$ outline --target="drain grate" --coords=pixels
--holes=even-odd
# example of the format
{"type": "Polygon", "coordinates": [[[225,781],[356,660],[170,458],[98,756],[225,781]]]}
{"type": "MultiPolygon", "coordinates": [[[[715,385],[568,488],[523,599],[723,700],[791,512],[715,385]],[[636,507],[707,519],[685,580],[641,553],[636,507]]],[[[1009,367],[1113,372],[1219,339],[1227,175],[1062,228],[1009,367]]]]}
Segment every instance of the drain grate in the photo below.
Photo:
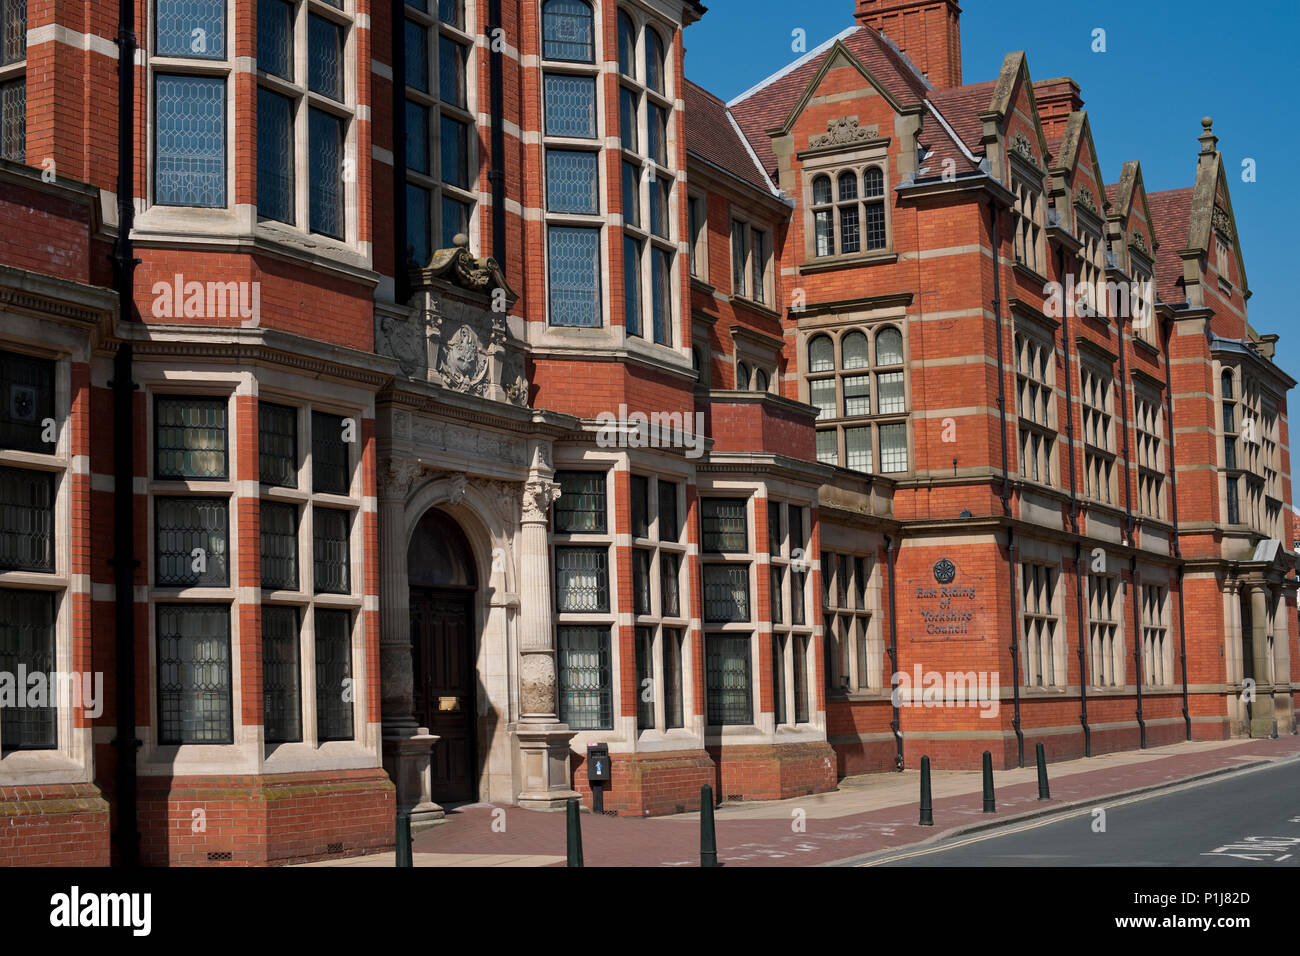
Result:
{"type": "Polygon", "coordinates": [[[210,851],[207,855],[208,862],[221,862],[233,860],[233,851],[210,851]]]}
{"type": "Polygon", "coordinates": [[[746,797],[742,794],[729,794],[724,798],[728,802],[743,802],[746,797]]]}
{"type": "Polygon", "coordinates": [[[327,844],[327,853],[334,854],[342,853],[345,845],[341,842],[327,844]]]}

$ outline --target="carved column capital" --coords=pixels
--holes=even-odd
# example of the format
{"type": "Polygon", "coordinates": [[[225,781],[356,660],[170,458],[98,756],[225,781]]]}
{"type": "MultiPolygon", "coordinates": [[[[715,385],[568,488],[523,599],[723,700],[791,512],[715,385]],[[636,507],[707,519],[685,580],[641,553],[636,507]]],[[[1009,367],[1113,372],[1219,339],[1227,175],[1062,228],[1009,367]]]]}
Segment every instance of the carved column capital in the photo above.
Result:
{"type": "Polygon", "coordinates": [[[412,485],[424,469],[419,462],[412,459],[395,458],[389,460],[381,466],[378,477],[378,494],[381,499],[404,499],[408,494],[412,485]]]}
{"type": "Polygon", "coordinates": [[[548,478],[535,476],[529,478],[525,484],[522,500],[521,520],[525,523],[546,523],[550,506],[562,496],[559,484],[548,478]]]}

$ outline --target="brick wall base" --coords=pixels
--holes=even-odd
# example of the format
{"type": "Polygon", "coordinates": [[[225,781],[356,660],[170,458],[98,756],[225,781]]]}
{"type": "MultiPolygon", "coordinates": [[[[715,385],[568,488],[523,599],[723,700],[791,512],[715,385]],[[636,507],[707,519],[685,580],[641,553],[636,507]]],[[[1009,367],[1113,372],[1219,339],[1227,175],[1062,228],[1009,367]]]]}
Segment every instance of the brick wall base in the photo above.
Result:
{"type": "Polygon", "coordinates": [[[836,753],[827,742],[820,741],[807,743],[706,748],[717,767],[716,793],[723,799],[763,800],[780,799],[835,790],[838,782],[836,753]]]}
{"type": "Polygon", "coordinates": [[[369,854],[391,849],[394,843],[395,787],[381,768],[360,770],[255,776],[141,778],[139,800],[142,863],[159,866],[214,865],[235,866],[278,865],[369,854]]]}
{"type": "Polygon", "coordinates": [[[99,867],[108,866],[110,861],[110,837],[109,806],[98,788],[89,784],[0,787],[0,866],[58,866],[99,867]]]}
{"type": "MultiPolygon", "coordinates": [[[[656,754],[611,754],[611,780],[604,788],[603,800],[604,810],[623,816],[652,816],[700,810],[700,787],[716,782],[715,766],[708,754],[701,750],[693,750],[656,754]]],[[[573,787],[581,794],[585,807],[592,808],[591,784],[587,781],[586,755],[573,756],[573,787]]]]}

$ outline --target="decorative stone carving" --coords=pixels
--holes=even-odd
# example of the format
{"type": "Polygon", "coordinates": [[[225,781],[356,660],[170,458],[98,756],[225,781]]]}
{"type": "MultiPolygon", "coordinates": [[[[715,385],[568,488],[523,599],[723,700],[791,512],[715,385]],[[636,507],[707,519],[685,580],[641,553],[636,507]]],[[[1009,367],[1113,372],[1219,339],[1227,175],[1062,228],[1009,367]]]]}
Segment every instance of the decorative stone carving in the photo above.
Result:
{"type": "Polygon", "coordinates": [[[520,666],[520,686],[521,708],[524,713],[541,714],[554,713],[556,694],[556,677],[554,661],[549,652],[545,653],[529,653],[522,655],[520,666]]]}
{"type": "Polygon", "coordinates": [[[417,326],[418,318],[403,319],[390,315],[386,315],[379,321],[380,331],[379,351],[396,359],[403,372],[409,377],[415,377],[425,369],[427,359],[425,342],[421,331],[417,326]]]}
{"type": "Polygon", "coordinates": [[[1080,189],[1075,201],[1075,205],[1088,211],[1096,215],[1100,215],[1100,211],[1091,191],[1084,189],[1080,189]]]}
{"type": "Polygon", "coordinates": [[[1034,153],[1032,145],[1023,133],[1018,132],[1013,139],[1011,145],[1012,150],[1026,160],[1037,166],[1037,159],[1034,153]]]}
{"type": "Polygon", "coordinates": [[[459,504],[464,501],[467,491],[467,477],[463,474],[456,474],[451,480],[451,485],[448,500],[450,504],[454,506],[459,504]]]}
{"type": "Polygon", "coordinates": [[[481,292],[491,292],[498,289],[503,290],[513,303],[518,296],[511,291],[499,264],[491,257],[476,259],[468,249],[468,237],[459,233],[453,239],[453,247],[436,251],[426,267],[414,270],[422,280],[441,279],[471,290],[481,292]]]}
{"type": "Polygon", "coordinates": [[[1135,249],[1144,254],[1149,256],[1149,252],[1145,237],[1140,231],[1134,231],[1130,237],[1130,245],[1135,249]]]}
{"type": "Polygon", "coordinates": [[[447,386],[457,391],[483,396],[488,368],[486,350],[474,328],[469,324],[464,324],[445,342],[438,370],[447,386]]]}
{"type": "Polygon", "coordinates": [[[547,513],[552,504],[561,497],[560,486],[555,482],[538,477],[532,477],[525,483],[522,504],[522,520],[526,522],[546,522],[547,513]]]}
{"type": "Polygon", "coordinates": [[[448,423],[433,422],[429,423],[417,423],[412,430],[412,437],[417,449],[423,452],[454,452],[469,456],[479,456],[507,463],[523,465],[525,461],[525,447],[522,441],[508,436],[487,432],[481,432],[448,423]]]}
{"type": "Polygon", "coordinates": [[[1236,238],[1232,218],[1223,206],[1217,205],[1213,209],[1212,222],[1214,230],[1230,241],[1235,241],[1236,238]]]}
{"type": "Polygon", "coordinates": [[[378,483],[379,497],[389,499],[402,499],[406,497],[414,480],[422,473],[422,467],[418,462],[408,459],[391,459],[380,472],[378,483]]]}
{"type": "Polygon", "coordinates": [[[857,117],[841,117],[829,121],[827,125],[827,133],[811,135],[809,143],[811,149],[820,149],[866,142],[879,138],[879,125],[861,127],[857,117]]]}

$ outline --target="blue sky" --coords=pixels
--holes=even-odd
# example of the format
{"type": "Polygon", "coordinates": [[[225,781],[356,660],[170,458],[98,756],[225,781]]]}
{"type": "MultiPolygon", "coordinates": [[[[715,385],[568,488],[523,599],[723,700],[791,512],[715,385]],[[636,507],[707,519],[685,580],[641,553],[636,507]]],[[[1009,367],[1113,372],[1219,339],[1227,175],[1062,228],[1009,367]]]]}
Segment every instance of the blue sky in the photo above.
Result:
{"type": "MultiPolygon", "coordinates": [[[[1208,0],[1095,0],[1079,15],[1047,0],[962,0],[963,80],[968,83],[995,79],[1006,51],[1026,50],[1031,74],[1036,80],[1068,75],[1081,85],[1104,175],[1115,183],[1125,160],[1140,159],[1149,192],[1193,185],[1202,116],[1211,115],[1230,176],[1230,188],[1253,298],[1248,307],[1254,328],[1280,334],[1278,363],[1300,378],[1300,331],[1285,276],[1296,273],[1294,229],[1300,221],[1300,195],[1293,177],[1300,140],[1296,111],[1290,104],[1292,48],[1300,22],[1300,5],[1291,0],[1258,0],[1234,5],[1208,0]],[[1106,30],[1106,53],[1092,52],[1094,29],[1106,30]],[[1256,182],[1242,182],[1242,161],[1255,160],[1256,182]]],[[[806,0],[801,4],[763,0],[704,0],[710,13],[685,32],[687,76],[727,101],[797,57],[791,50],[793,29],[805,29],[809,50],[852,24],[853,0],[806,0]]]]}

